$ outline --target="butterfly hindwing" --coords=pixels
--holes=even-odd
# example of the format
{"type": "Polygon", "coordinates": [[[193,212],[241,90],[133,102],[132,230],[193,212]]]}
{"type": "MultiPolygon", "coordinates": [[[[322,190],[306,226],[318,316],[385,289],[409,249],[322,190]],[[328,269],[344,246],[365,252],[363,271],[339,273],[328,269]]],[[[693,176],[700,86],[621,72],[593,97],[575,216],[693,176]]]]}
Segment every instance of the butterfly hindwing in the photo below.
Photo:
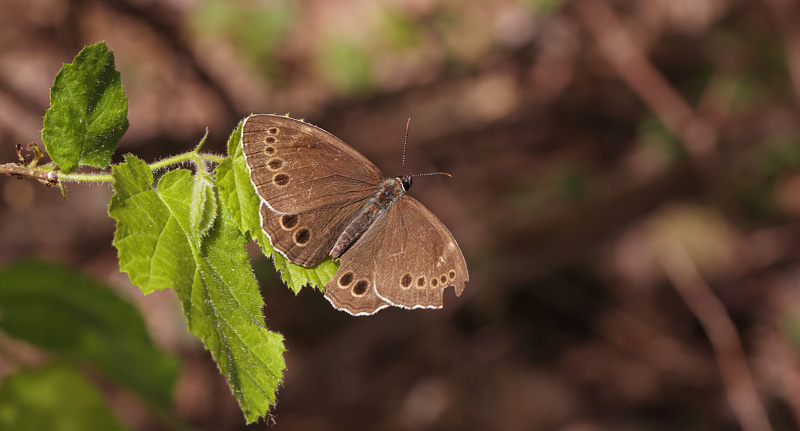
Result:
{"type": "Polygon", "coordinates": [[[376,293],[374,286],[375,272],[366,272],[340,261],[341,265],[338,271],[325,287],[325,297],[336,308],[357,316],[362,315],[370,315],[390,305],[380,298],[376,293]]]}
{"type": "Polygon", "coordinates": [[[272,246],[293,263],[308,267],[316,265],[328,255],[336,240],[346,226],[363,206],[367,198],[363,198],[328,204],[309,210],[295,214],[278,214],[271,210],[266,204],[262,203],[260,209],[261,222],[264,232],[269,236],[272,246]]]}
{"type": "Polygon", "coordinates": [[[407,308],[441,308],[443,291],[446,287],[454,286],[456,295],[461,295],[469,278],[465,260],[453,236],[438,218],[414,198],[403,195],[385,214],[385,225],[375,232],[385,237],[384,244],[380,252],[376,252],[376,261],[381,270],[377,272],[376,287],[378,296],[396,306],[407,308]]]}
{"type": "Polygon", "coordinates": [[[271,115],[252,115],[245,120],[242,131],[242,146],[251,179],[261,199],[272,209],[281,214],[295,214],[336,202],[365,197],[374,193],[377,185],[383,178],[381,172],[367,159],[336,137],[314,126],[286,117],[271,115]]]}
{"type": "MultiPolygon", "coordinates": [[[[375,287],[377,272],[374,260],[372,260],[370,254],[383,245],[384,238],[378,235],[364,242],[364,236],[358,239],[339,259],[339,269],[325,287],[325,298],[338,309],[343,310],[353,315],[370,315],[390,305],[378,296],[375,287]]],[[[373,224],[363,235],[367,235],[375,225],[373,224]]],[[[376,225],[384,217],[377,218],[376,225]]]]}
{"type": "Polygon", "coordinates": [[[386,211],[340,259],[340,269],[326,287],[326,297],[339,307],[329,296],[336,295],[339,304],[352,314],[361,309],[359,299],[363,296],[375,303],[379,300],[404,308],[442,308],[443,289],[449,286],[455,286],[457,296],[462,292],[468,279],[468,273],[463,256],[449,231],[435,216],[417,201],[404,195],[386,211]],[[361,295],[364,287],[368,288],[367,294],[361,295]],[[354,283],[364,280],[360,287],[354,283]],[[377,299],[372,298],[373,293],[377,299]]]}

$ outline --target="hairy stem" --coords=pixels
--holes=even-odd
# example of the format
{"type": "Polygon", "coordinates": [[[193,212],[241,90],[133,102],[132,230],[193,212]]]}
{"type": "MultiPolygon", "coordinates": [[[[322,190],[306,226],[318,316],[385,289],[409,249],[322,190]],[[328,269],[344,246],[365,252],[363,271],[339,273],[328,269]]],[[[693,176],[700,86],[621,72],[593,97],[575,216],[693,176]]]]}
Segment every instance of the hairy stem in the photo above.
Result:
{"type": "MultiPolygon", "coordinates": [[[[52,170],[46,170],[38,168],[30,168],[13,163],[8,163],[4,164],[0,164],[0,174],[9,175],[15,175],[19,177],[27,177],[35,179],[49,186],[56,185],[59,181],[66,182],[74,182],[95,183],[110,182],[113,180],[111,174],[103,173],[65,173],[52,170]]],[[[194,152],[190,152],[170,157],[148,165],[152,171],[187,161],[192,161],[198,164],[198,170],[203,162],[216,163],[221,163],[226,157],[209,154],[199,154],[194,152]]]]}

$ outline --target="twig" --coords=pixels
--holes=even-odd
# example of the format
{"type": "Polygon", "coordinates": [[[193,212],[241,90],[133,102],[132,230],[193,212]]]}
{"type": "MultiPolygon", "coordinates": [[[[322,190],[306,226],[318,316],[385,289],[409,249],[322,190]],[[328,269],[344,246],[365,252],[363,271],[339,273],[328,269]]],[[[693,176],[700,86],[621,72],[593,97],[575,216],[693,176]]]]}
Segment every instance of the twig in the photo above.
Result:
{"type": "MultiPolygon", "coordinates": [[[[19,177],[27,177],[35,179],[50,187],[60,182],[104,183],[113,182],[113,175],[106,173],[67,173],[34,169],[19,165],[15,163],[8,163],[0,165],[0,174],[11,175],[15,175],[19,177]]],[[[212,154],[202,153],[192,151],[167,158],[148,165],[150,169],[154,171],[165,167],[182,163],[187,161],[196,160],[200,163],[207,162],[218,164],[225,160],[225,157],[212,154]]]]}
{"type": "Polygon", "coordinates": [[[669,84],[659,72],[645,57],[624,30],[624,26],[611,7],[601,0],[580,0],[573,3],[583,24],[593,35],[597,41],[602,52],[620,75],[656,114],[665,125],[669,129],[684,142],[687,152],[696,158],[709,154],[715,146],[718,134],[712,126],[698,115],[669,84]]]}
{"type": "Polygon", "coordinates": [[[785,48],[790,77],[793,86],[795,101],[798,109],[800,109],[800,26],[797,25],[800,14],[796,0],[765,0],[766,4],[772,13],[785,48]]]}
{"type": "Polygon", "coordinates": [[[730,405],[744,431],[768,431],[772,429],[763,406],[759,400],[737,331],[723,305],[704,280],[682,245],[675,241],[665,241],[657,251],[657,259],[671,282],[689,308],[701,324],[712,345],[730,405]]]}
{"type": "Polygon", "coordinates": [[[12,163],[7,163],[5,164],[0,164],[0,174],[11,175],[15,175],[19,177],[27,177],[35,179],[50,187],[57,184],[58,176],[55,171],[46,171],[29,168],[12,163]]]}
{"type": "Polygon", "coordinates": [[[121,13],[126,14],[133,19],[141,21],[153,32],[162,39],[165,44],[173,51],[175,58],[185,62],[193,71],[201,82],[206,85],[210,92],[217,98],[224,109],[225,123],[231,123],[240,111],[220,80],[215,78],[213,74],[209,73],[193,52],[184,35],[184,30],[179,23],[183,22],[173,10],[169,10],[168,3],[151,2],[142,2],[126,0],[113,0],[104,2],[104,6],[108,6],[121,13]]]}
{"type": "MultiPolygon", "coordinates": [[[[782,398],[791,408],[795,423],[800,425],[800,371],[796,365],[797,361],[795,351],[790,340],[785,336],[777,331],[770,331],[764,335],[761,344],[767,346],[765,354],[761,361],[769,361],[761,367],[768,368],[770,380],[773,384],[771,386],[776,394],[782,398]]],[[[774,321],[774,327],[778,327],[779,323],[774,321]]]]}

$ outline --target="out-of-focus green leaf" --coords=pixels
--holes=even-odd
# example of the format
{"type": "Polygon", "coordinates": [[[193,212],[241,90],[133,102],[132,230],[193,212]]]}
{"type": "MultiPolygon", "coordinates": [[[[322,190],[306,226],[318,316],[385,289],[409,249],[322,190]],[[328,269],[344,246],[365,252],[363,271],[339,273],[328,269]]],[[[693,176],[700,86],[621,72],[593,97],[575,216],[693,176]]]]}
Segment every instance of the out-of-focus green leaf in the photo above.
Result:
{"type": "Polygon", "coordinates": [[[112,379],[137,393],[146,401],[157,407],[170,405],[172,391],[177,375],[177,363],[175,359],[157,349],[150,340],[144,323],[136,308],[122,299],[111,290],[70,269],[39,261],[24,261],[0,270],[0,328],[8,335],[53,352],[88,361],[107,374],[112,379]]]}
{"type": "Polygon", "coordinates": [[[525,5],[536,13],[543,15],[551,14],[563,4],[565,0],[525,0],[524,3],[525,5]]]}
{"type": "Polygon", "coordinates": [[[61,363],[36,370],[25,370],[5,378],[0,387],[0,429],[19,431],[66,431],[103,430],[112,431],[129,429],[115,417],[103,396],[86,378],[74,369],[61,363]]]}
{"type": "Polygon", "coordinates": [[[421,33],[420,24],[412,19],[409,15],[395,11],[391,11],[387,13],[381,27],[381,32],[388,45],[395,50],[406,50],[417,47],[421,42],[423,38],[421,33]]]}
{"type": "Polygon", "coordinates": [[[320,72],[332,87],[345,94],[357,96],[368,92],[374,87],[374,78],[371,59],[365,48],[350,40],[342,37],[329,39],[317,53],[316,63],[320,72]]]}
{"type": "Polygon", "coordinates": [[[279,72],[276,52],[288,35],[297,14],[297,3],[290,0],[273,0],[266,2],[234,2],[222,0],[201,1],[194,10],[191,21],[199,38],[210,38],[216,40],[228,40],[233,48],[255,68],[260,70],[268,76],[272,76],[279,72]]]}

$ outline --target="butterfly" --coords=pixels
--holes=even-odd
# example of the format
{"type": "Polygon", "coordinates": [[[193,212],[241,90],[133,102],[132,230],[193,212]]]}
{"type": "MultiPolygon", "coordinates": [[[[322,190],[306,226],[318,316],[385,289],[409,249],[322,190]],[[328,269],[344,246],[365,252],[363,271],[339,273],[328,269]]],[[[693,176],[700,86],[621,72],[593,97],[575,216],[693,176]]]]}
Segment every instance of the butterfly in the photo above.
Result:
{"type": "Polygon", "coordinates": [[[461,294],[469,277],[465,259],[453,236],[439,219],[419,202],[406,194],[412,184],[413,174],[386,179],[373,163],[341,140],[326,131],[301,121],[278,115],[255,114],[247,118],[242,127],[241,143],[251,180],[261,201],[260,210],[261,227],[275,249],[291,262],[307,267],[316,265],[328,256],[339,259],[340,267],[325,287],[325,296],[334,307],[354,315],[370,315],[390,305],[405,308],[442,308],[444,288],[454,286],[457,295],[461,294]]]}

